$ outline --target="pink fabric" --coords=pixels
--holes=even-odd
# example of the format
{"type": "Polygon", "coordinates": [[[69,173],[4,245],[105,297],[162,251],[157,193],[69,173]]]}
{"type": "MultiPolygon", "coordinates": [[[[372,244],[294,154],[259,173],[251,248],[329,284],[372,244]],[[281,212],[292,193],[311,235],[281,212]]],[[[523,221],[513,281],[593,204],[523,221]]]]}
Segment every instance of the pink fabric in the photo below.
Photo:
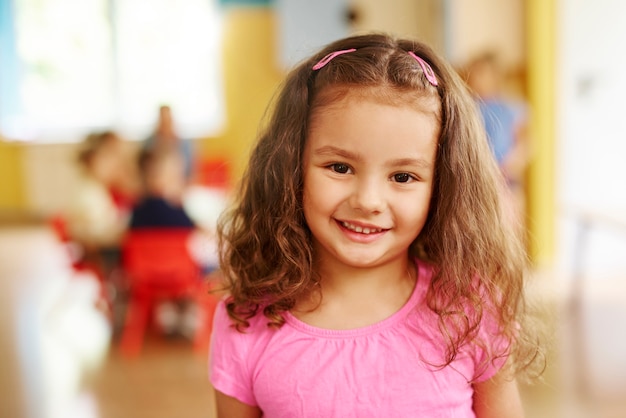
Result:
{"type": "MultiPolygon", "coordinates": [[[[450,366],[440,369],[429,364],[439,364],[443,345],[437,329],[437,317],[424,305],[424,299],[432,274],[431,268],[419,261],[418,280],[414,291],[406,305],[389,318],[370,326],[351,330],[329,330],[312,327],[287,314],[285,325],[278,330],[267,328],[265,319],[261,314],[251,320],[251,327],[244,333],[239,333],[232,327],[222,301],[216,310],[209,369],[211,383],[217,390],[250,405],[259,406],[266,418],[331,417],[456,417],[474,417],[472,406],[473,389],[469,382],[476,377],[478,381],[486,380],[493,376],[505,360],[501,359],[496,366],[487,361],[488,356],[478,347],[467,347],[450,366]]],[[[483,337],[493,333],[493,328],[483,324],[480,332],[483,337]]],[[[489,338],[494,345],[502,346],[502,340],[489,338]]]]}

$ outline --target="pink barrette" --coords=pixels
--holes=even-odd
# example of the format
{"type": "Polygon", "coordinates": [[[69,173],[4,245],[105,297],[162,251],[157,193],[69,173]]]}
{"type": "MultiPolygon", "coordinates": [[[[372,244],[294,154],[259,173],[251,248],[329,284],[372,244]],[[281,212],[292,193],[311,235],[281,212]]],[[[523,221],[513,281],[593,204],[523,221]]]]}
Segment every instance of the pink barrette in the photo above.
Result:
{"type": "Polygon", "coordinates": [[[411,51],[407,53],[412,56],[418,63],[422,69],[425,76],[431,85],[436,86],[438,85],[438,81],[436,76],[431,66],[424,60],[411,51]]]}
{"type": "Polygon", "coordinates": [[[312,67],[312,70],[318,70],[322,68],[337,56],[348,53],[356,51],[357,50],[353,48],[351,49],[341,50],[329,53],[316,64],[312,67]]]}

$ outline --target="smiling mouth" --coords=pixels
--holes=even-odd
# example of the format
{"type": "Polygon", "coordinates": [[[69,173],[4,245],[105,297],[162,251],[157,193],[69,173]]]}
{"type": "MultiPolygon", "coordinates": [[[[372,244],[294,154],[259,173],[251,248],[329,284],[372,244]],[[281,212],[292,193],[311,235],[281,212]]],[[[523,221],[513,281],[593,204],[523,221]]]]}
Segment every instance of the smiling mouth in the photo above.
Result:
{"type": "Polygon", "coordinates": [[[360,226],[351,224],[347,222],[343,221],[342,220],[341,225],[344,227],[350,230],[355,232],[360,233],[367,235],[375,233],[379,233],[383,231],[385,229],[379,228],[362,227],[360,226]]]}

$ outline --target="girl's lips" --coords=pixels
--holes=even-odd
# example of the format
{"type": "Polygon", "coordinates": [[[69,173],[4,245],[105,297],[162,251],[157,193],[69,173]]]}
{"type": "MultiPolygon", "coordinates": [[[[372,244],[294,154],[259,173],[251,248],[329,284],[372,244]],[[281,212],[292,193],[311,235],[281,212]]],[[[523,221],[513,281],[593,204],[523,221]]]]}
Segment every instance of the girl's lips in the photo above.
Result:
{"type": "Polygon", "coordinates": [[[385,228],[381,228],[376,226],[353,223],[345,221],[337,221],[341,226],[353,232],[366,235],[375,234],[380,233],[386,230],[385,228]]]}

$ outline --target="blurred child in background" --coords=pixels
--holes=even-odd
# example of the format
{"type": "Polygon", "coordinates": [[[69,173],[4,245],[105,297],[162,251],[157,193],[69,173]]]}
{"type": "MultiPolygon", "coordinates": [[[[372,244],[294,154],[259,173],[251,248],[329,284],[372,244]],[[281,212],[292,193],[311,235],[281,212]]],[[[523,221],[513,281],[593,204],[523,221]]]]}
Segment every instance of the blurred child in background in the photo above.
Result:
{"type": "MultiPolygon", "coordinates": [[[[187,214],[182,205],[182,201],[186,183],[184,162],[180,154],[174,149],[166,147],[151,149],[143,149],[139,155],[138,164],[144,191],[143,196],[133,209],[130,224],[130,230],[147,229],[188,229],[193,232],[196,228],[194,222],[187,214]]],[[[193,338],[199,326],[199,313],[194,303],[186,299],[179,300],[164,300],[156,307],[155,314],[156,323],[164,334],[170,336],[182,335],[189,338],[193,338]]]]}
{"type": "Polygon", "coordinates": [[[492,151],[506,179],[510,194],[512,218],[523,226],[525,202],[524,175],[529,162],[530,156],[527,134],[528,110],[523,100],[515,99],[506,94],[504,88],[504,75],[495,53],[486,52],[471,60],[464,70],[468,85],[475,95],[484,124],[492,151]]]}
{"type": "Polygon", "coordinates": [[[129,178],[125,164],[126,158],[120,137],[110,130],[87,135],[80,148],[78,159],[81,170],[81,175],[64,215],[69,237],[82,247],[84,259],[97,266],[105,279],[115,266],[120,240],[128,224],[128,214],[124,208],[117,205],[111,191],[115,186],[120,184],[120,178],[129,178]]]}
{"type": "Polygon", "coordinates": [[[145,195],[132,210],[130,228],[155,227],[168,227],[195,228],[194,223],[187,214],[182,206],[182,197],[185,189],[184,162],[181,156],[175,150],[167,149],[156,150],[143,149],[139,157],[139,168],[145,195]]]}

